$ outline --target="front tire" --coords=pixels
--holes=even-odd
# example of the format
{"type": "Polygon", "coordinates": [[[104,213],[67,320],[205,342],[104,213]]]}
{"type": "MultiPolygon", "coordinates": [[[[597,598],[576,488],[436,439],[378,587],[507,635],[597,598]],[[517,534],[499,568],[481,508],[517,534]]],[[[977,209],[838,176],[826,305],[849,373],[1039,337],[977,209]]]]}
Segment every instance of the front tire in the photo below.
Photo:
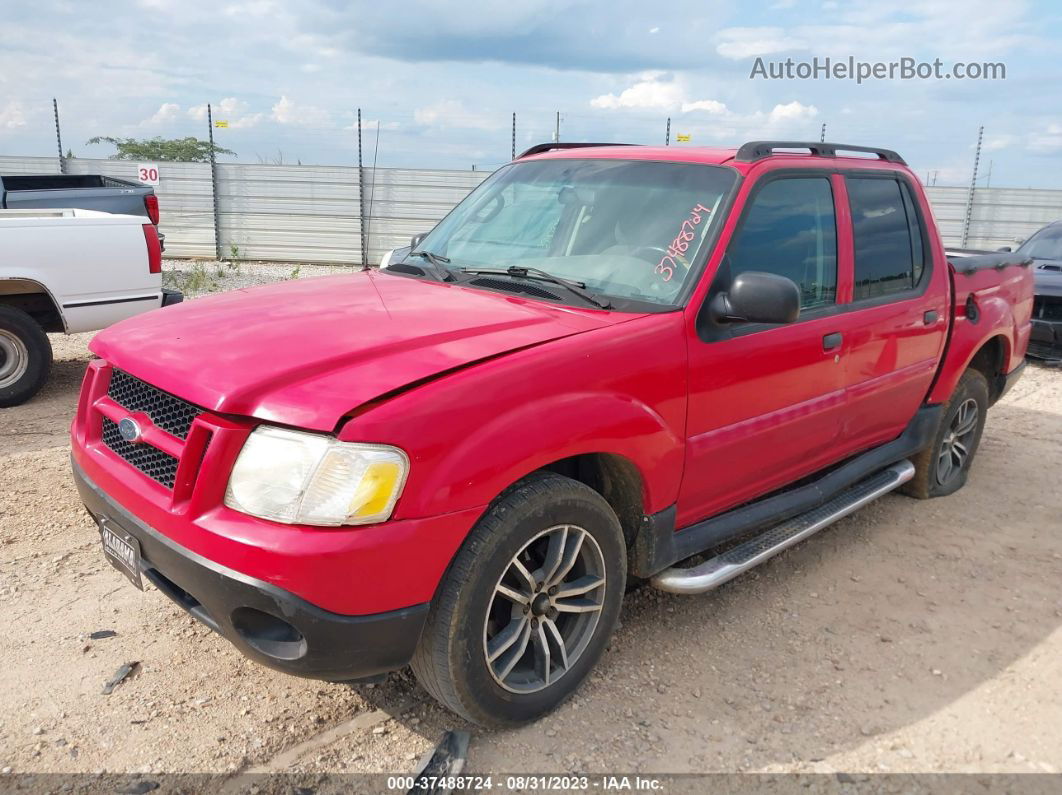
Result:
{"type": "Polygon", "coordinates": [[[25,312],[15,307],[0,305],[0,407],[10,407],[24,402],[38,392],[47,379],[52,361],[52,350],[47,336],[34,319],[25,312]]]}
{"type": "Polygon", "coordinates": [[[903,488],[904,493],[920,499],[950,495],[965,484],[982,435],[989,404],[988,382],[981,372],[968,369],[962,376],[942,415],[941,422],[931,444],[913,459],[916,469],[915,475],[903,488]]]}
{"type": "Polygon", "coordinates": [[[553,710],[576,690],[602,655],[618,621],[626,577],[625,545],[619,520],[604,498],[584,484],[552,473],[536,473],[504,492],[478,523],[455,558],[436,595],[412,667],[419,681],[435,699],[470,721],[485,726],[501,727],[530,722],[553,710]]]}

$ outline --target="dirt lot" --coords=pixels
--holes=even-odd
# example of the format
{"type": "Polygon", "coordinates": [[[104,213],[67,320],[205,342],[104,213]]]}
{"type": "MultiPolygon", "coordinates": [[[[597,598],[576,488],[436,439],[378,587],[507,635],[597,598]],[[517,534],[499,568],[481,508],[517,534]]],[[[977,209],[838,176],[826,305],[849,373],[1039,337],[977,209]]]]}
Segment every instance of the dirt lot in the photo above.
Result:
{"type": "MultiPolygon", "coordinates": [[[[468,772],[910,771],[1060,772],[1062,762],[1062,372],[1032,366],[1011,394],[993,410],[969,486],[955,496],[926,503],[890,495],[713,594],[682,598],[645,589],[630,594],[619,631],[601,666],[572,702],[535,726],[507,733],[473,733],[468,772]]],[[[0,661],[0,769],[10,772],[132,772],[281,770],[409,772],[446,728],[466,727],[430,701],[406,672],[379,685],[355,687],[289,678],[252,664],[153,590],[139,593],[103,560],[95,527],[82,510],[68,472],[67,430],[87,355],[84,336],[53,339],[58,359],[49,387],[28,405],[0,411],[0,661]],[[125,662],[140,661],[140,670],[108,696],[101,685],[125,662]],[[112,629],[118,635],[93,641],[89,634],[112,629]]]]}

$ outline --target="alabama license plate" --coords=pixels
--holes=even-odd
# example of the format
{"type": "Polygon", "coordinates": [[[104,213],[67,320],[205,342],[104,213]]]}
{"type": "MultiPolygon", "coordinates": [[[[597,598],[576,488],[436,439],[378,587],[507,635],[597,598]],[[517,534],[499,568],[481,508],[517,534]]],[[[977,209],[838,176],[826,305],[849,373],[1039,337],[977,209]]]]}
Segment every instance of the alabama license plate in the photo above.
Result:
{"type": "Polygon", "coordinates": [[[127,576],[138,589],[143,590],[140,565],[141,558],[139,541],[106,518],[101,518],[99,523],[104,555],[113,566],[127,576]]]}

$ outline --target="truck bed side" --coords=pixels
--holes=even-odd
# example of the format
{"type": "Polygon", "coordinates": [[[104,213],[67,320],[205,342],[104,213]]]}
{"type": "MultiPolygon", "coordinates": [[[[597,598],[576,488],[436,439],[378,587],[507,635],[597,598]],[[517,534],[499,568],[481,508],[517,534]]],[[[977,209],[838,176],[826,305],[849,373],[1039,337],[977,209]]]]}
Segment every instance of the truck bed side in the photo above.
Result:
{"type": "Polygon", "coordinates": [[[1005,376],[1021,365],[1029,342],[1033,301],[1033,275],[1029,263],[1010,253],[949,258],[952,321],[946,348],[937,376],[928,396],[929,403],[942,403],[948,400],[963,372],[974,363],[990,377],[990,393],[994,401],[1002,393],[1005,376]]]}
{"type": "Polygon", "coordinates": [[[0,294],[9,297],[30,290],[39,295],[42,290],[50,296],[59,312],[68,333],[99,329],[162,304],[161,274],[150,272],[144,219],[131,216],[69,210],[53,213],[28,213],[24,211],[0,211],[0,294]]]}
{"type": "Polygon", "coordinates": [[[125,215],[148,216],[144,198],[155,193],[152,188],[128,181],[100,175],[31,175],[0,177],[0,208],[7,209],[52,208],[77,208],[125,215]]]}

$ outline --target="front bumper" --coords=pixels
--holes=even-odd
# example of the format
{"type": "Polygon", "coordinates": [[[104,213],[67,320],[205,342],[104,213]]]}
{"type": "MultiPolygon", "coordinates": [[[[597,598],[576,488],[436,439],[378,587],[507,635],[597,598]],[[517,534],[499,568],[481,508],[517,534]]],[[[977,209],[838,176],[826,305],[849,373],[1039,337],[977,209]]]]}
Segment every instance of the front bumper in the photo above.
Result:
{"type": "Polygon", "coordinates": [[[1027,355],[1034,358],[1048,360],[1062,359],[1062,321],[1053,321],[1037,319],[1033,319],[1029,345],[1027,351],[1027,355]]]}
{"type": "Polygon", "coordinates": [[[183,302],[184,296],[180,291],[169,288],[162,288],[162,299],[161,306],[164,307],[174,305],[183,302]]]}
{"type": "Polygon", "coordinates": [[[427,603],[371,615],[349,616],[328,612],[277,586],[221,566],[173,542],[125,510],[91,481],[74,461],[73,475],[84,505],[95,519],[105,518],[136,538],[141,547],[141,574],[187,612],[229,640],[248,657],[280,671],[309,678],[339,681],[369,678],[407,665],[419,640],[429,607],[427,603]]]}

